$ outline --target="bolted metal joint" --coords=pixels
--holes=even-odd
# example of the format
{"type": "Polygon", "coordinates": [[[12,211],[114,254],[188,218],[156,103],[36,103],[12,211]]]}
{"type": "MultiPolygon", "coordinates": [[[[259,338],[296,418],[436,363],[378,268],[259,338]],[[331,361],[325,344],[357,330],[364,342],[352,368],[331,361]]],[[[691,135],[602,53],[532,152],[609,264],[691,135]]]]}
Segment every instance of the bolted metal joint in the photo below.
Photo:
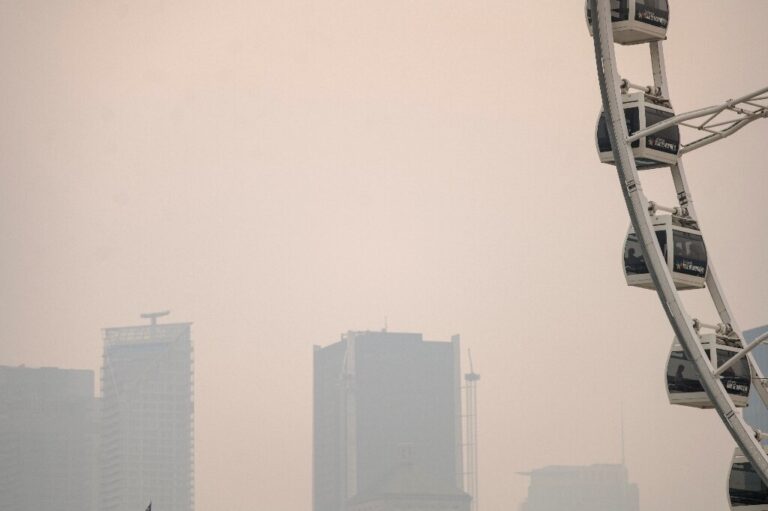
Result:
{"type": "Polygon", "coordinates": [[[702,322],[698,319],[694,318],[692,322],[693,329],[698,333],[702,328],[713,330],[716,334],[725,335],[731,335],[734,331],[732,327],[729,323],[710,324],[702,322]]]}
{"type": "Polygon", "coordinates": [[[671,214],[678,217],[684,218],[688,218],[688,212],[687,208],[679,207],[669,207],[663,206],[653,201],[648,201],[648,210],[651,215],[655,215],[657,211],[663,211],[671,214]]]}

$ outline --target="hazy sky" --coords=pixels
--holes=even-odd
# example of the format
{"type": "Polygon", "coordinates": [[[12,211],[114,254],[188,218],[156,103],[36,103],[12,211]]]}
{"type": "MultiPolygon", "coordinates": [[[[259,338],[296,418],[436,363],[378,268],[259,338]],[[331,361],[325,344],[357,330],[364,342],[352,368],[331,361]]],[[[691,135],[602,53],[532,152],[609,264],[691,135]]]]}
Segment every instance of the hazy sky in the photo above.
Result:
{"type": "MultiPolygon", "coordinates": [[[[628,219],[614,168],[599,164],[593,141],[599,103],[593,52],[580,1],[224,1],[1,1],[0,15],[0,364],[99,368],[102,327],[136,324],[140,312],[170,308],[173,321],[194,321],[196,400],[196,482],[198,511],[254,508],[305,511],[311,506],[311,402],[312,344],[330,344],[345,330],[390,328],[444,340],[459,332],[479,371],[480,486],[483,511],[515,510],[526,495],[528,480],[516,473],[549,464],[616,462],[620,459],[620,411],[623,402],[629,477],[640,485],[642,509],[726,510],[726,480],[733,444],[715,413],[667,405],[663,374],[672,334],[654,293],[625,287],[620,259],[628,219]]],[[[762,120],[732,138],[686,156],[686,165],[709,248],[742,328],[768,323],[768,249],[765,169],[767,122],[762,120]]],[[[764,1],[674,0],[666,50],[673,103],[679,111],[712,104],[767,85],[768,3],[764,1]]],[[[619,50],[621,74],[636,83],[651,82],[646,47],[619,50]]],[[[648,197],[668,205],[674,197],[667,170],[643,174],[648,197]]],[[[715,322],[705,291],[685,292],[693,316],[715,322]]]]}

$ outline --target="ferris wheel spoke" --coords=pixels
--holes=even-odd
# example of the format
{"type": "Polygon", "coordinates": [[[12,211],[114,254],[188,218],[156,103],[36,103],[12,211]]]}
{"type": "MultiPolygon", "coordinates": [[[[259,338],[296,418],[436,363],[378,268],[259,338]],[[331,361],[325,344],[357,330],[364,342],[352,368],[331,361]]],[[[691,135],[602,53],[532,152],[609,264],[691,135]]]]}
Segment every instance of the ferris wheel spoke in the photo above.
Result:
{"type": "MultiPolygon", "coordinates": [[[[686,153],[714,142],[728,137],[756,120],[768,117],[768,104],[762,105],[756,102],[759,100],[764,101],[763,95],[768,92],[768,88],[764,88],[736,100],[730,100],[720,104],[673,116],[641,130],[636,131],[628,137],[627,142],[631,143],[675,126],[681,126],[693,131],[703,131],[709,134],[682,146],[681,154],[686,153]],[[696,124],[688,122],[693,120],[705,118],[703,122],[696,124]],[[728,113],[733,114],[728,119],[721,119],[722,115],[728,113]]],[[[627,82],[630,87],[637,89],[644,88],[627,82]]]]}

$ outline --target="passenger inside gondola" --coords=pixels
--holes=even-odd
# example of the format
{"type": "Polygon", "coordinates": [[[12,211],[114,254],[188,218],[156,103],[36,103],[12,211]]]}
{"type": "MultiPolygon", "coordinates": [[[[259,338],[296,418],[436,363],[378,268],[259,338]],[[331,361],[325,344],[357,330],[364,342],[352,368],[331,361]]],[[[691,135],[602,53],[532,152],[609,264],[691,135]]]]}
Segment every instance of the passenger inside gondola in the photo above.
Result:
{"type": "Polygon", "coordinates": [[[635,247],[628,247],[627,252],[628,252],[625,256],[625,269],[628,274],[634,274],[649,273],[643,257],[642,254],[639,254],[639,250],[635,247]]]}
{"type": "Polygon", "coordinates": [[[703,388],[700,382],[698,375],[692,362],[690,362],[682,351],[673,351],[670,356],[667,377],[668,389],[670,393],[680,393],[703,392],[703,388]],[[674,367],[674,374],[672,371],[674,367]]]}
{"type": "MultiPolygon", "coordinates": [[[[645,262],[641,249],[640,244],[635,233],[630,233],[627,238],[625,245],[624,261],[626,274],[631,275],[647,274],[649,271],[645,262]]],[[[663,257],[666,261],[667,255],[667,246],[666,242],[667,234],[663,229],[656,232],[657,239],[660,245],[663,257]]]]}
{"type": "Polygon", "coordinates": [[[684,384],[684,377],[683,372],[684,374],[685,366],[681,364],[677,366],[677,369],[674,378],[674,387],[677,388],[681,388],[684,384]]]}

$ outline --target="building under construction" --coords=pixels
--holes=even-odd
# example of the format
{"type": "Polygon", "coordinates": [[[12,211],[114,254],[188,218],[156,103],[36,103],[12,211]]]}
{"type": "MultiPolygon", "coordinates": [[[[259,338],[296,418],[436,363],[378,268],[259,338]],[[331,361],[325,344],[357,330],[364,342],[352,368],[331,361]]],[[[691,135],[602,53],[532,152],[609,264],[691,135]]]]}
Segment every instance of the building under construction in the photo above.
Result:
{"type": "MultiPolygon", "coordinates": [[[[389,511],[395,509],[469,511],[472,498],[465,490],[465,481],[476,475],[476,454],[472,452],[476,440],[462,438],[462,418],[476,418],[476,412],[462,413],[462,385],[459,336],[454,336],[450,342],[424,341],[421,334],[364,331],[344,334],[338,342],[325,347],[316,346],[314,356],[314,402],[313,511],[389,511]],[[475,464],[471,475],[464,467],[465,448],[475,464]]],[[[472,377],[472,388],[477,378],[472,377]]]]}

